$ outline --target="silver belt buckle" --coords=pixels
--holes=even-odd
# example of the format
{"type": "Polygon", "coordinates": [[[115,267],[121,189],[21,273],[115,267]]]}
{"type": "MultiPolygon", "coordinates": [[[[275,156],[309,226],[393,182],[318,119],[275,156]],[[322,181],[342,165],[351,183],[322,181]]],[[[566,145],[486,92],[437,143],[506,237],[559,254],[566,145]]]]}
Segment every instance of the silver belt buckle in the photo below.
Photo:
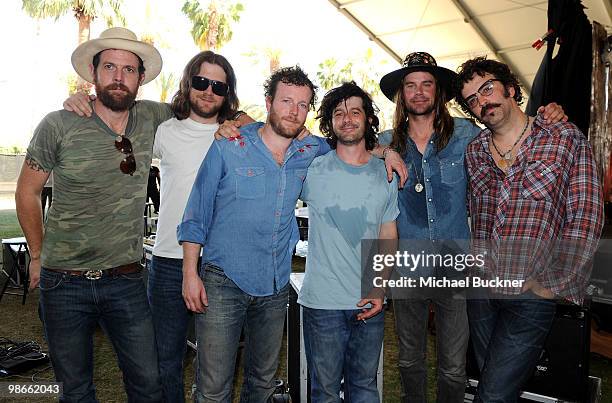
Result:
{"type": "Polygon", "coordinates": [[[103,273],[102,270],[89,270],[84,273],[84,277],[89,280],[99,280],[102,276],[103,273]]]}

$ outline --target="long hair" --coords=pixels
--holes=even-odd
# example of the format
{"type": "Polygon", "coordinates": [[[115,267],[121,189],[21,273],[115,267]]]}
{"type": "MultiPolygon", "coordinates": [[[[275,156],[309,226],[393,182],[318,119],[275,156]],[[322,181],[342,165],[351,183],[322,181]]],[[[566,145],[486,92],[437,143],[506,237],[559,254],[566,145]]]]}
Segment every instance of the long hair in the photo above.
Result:
{"type": "Polygon", "coordinates": [[[233,68],[227,59],[221,55],[210,51],[203,51],[192,58],[185,67],[183,73],[180,83],[179,89],[173,97],[171,104],[171,108],[179,120],[185,119],[189,116],[191,109],[190,94],[192,78],[199,74],[201,66],[204,62],[220,66],[224,70],[226,77],[226,82],[229,86],[229,90],[225,97],[217,118],[218,122],[221,123],[234,115],[238,109],[239,103],[236,87],[236,77],[233,68]]]}
{"type": "MultiPolygon", "coordinates": [[[[446,147],[454,131],[454,121],[446,106],[447,95],[444,89],[441,87],[436,79],[436,91],[434,103],[434,133],[436,133],[433,140],[436,148],[436,152],[439,152],[446,147]]],[[[408,136],[409,117],[402,89],[400,88],[395,95],[396,106],[393,121],[393,127],[391,147],[399,152],[401,156],[406,156],[408,136]]]]}
{"type": "Polygon", "coordinates": [[[379,120],[376,114],[378,110],[371,97],[353,81],[345,82],[340,86],[333,89],[327,92],[321,102],[316,119],[320,119],[320,130],[329,140],[331,146],[334,150],[337,145],[337,136],[333,129],[333,112],[338,104],[352,97],[357,97],[362,100],[362,104],[365,114],[365,136],[366,150],[372,150],[375,146],[377,142],[376,134],[379,128],[379,120]]]}

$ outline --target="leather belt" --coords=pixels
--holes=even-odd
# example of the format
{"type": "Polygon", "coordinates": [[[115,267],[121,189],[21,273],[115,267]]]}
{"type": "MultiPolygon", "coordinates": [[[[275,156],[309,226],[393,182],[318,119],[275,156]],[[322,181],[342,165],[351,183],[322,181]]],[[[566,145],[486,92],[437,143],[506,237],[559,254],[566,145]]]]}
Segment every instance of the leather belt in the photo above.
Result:
{"type": "Polygon", "coordinates": [[[97,280],[103,277],[114,276],[124,274],[129,274],[139,272],[142,270],[142,266],[140,262],[136,262],[107,269],[74,270],[65,270],[44,268],[47,270],[72,276],[80,277],[84,277],[89,280],[97,280]]]}

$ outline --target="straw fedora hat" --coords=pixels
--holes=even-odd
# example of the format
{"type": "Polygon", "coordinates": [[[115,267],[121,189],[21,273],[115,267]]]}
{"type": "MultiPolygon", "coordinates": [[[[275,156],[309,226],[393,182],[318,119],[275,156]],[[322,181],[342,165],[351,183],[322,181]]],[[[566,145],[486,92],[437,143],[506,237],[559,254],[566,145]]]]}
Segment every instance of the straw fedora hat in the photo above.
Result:
{"type": "Polygon", "coordinates": [[[413,52],[406,56],[401,68],[391,72],[382,77],[380,81],[380,87],[382,92],[389,100],[394,101],[394,98],[405,76],[411,72],[420,71],[428,72],[434,76],[441,87],[445,89],[446,97],[446,101],[450,100],[453,96],[453,82],[457,76],[455,72],[437,65],[436,60],[429,53],[423,52],[413,52]]]}
{"type": "Polygon", "coordinates": [[[114,27],[106,30],[101,33],[99,38],[90,40],[83,43],[76,48],[72,55],[71,60],[73,67],[79,76],[92,84],[94,80],[89,67],[92,64],[93,58],[97,53],[107,49],[116,49],[129,51],[137,55],[142,59],[145,69],[145,77],[143,85],[155,79],[160,72],[162,67],[162,59],[158,50],[154,47],[144,42],[138,40],[135,34],[131,31],[122,27],[114,27]]]}

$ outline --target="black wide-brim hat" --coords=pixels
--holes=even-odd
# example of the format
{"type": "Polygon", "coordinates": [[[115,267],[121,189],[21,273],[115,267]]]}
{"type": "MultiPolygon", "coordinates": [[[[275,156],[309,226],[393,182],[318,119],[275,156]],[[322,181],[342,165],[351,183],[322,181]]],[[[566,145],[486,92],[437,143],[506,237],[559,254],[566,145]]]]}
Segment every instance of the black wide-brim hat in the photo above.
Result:
{"type": "Polygon", "coordinates": [[[448,101],[454,97],[453,83],[457,76],[455,72],[446,68],[437,66],[436,60],[429,53],[423,52],[413,52],[406,56],[402,64],[402,68],[391,72],[382,77],[380,81],[380,86],[381,90],[386,97],[394,103],[396,94],[401,86],[403,78],[408,74],[413,72],[422,71],[432,74],[436,79],[437,85],[441,86],[445,91],[446,101],[448,101]]]}

